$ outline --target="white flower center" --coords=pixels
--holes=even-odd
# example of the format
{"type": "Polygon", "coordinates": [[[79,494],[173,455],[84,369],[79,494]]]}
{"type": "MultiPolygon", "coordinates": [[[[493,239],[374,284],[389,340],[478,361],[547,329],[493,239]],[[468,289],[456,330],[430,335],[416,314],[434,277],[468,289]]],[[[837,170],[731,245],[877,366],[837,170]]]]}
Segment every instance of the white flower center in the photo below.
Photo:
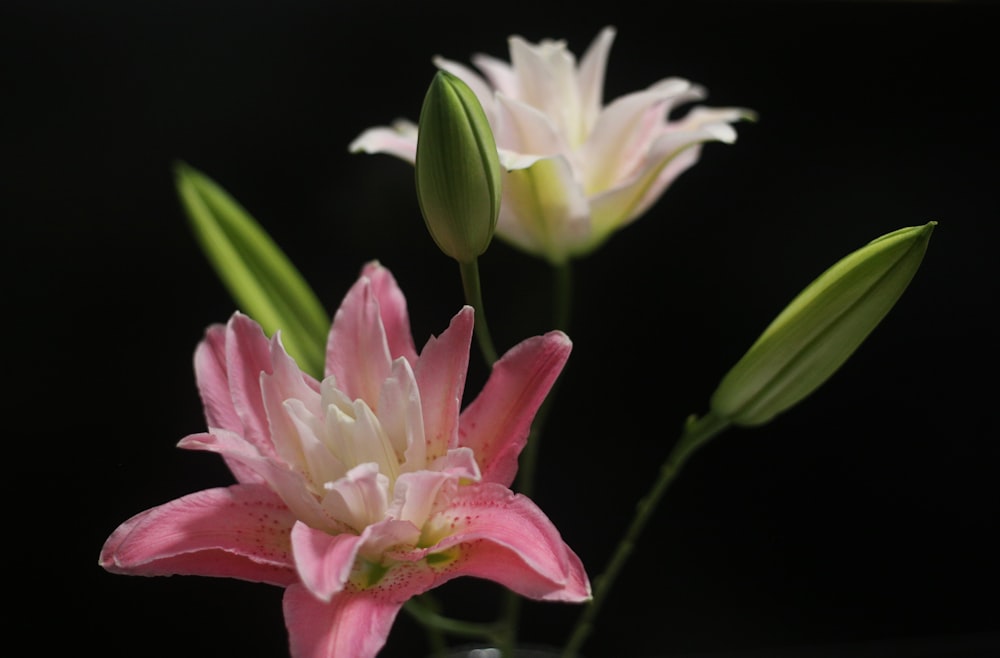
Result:
{"type": "Polygon", "coordinates": [[[405,359],[397,359],[388,378],[378,388],[378,400],[351,399],[338,385],[333,376],[321,381],[319,394],[307,400],[289,397],[282,404],[286,422],[272,423],[272,430],[280,427],[285,431],[275,432],[276,446],[284,461],[302,476],[305,487],[331,517],[358,530],[384,519],[400,473],[426,468],[423,419],[416,382],[411,369],[405,359]]]}

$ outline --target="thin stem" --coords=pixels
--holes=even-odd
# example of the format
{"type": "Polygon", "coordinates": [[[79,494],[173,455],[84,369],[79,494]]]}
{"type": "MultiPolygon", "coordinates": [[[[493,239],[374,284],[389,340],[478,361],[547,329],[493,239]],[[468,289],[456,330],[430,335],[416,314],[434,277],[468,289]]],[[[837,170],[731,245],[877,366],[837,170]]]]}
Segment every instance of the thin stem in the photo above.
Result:
{"type": "MultiPolygon", "coordinates": [[[[534,494],[537,469],[539,446],[543,429],[554,399],[559,380],[558,378],[539,408],[532,423],[527,441],[521,455],[516,485],[516,489],[525,496],[531,498],[534,494]]],[[[553,307],[554,311],[553,320],[556,329],[565,330],[570,320],[572,285],[572,272],[568,263],[554,266],[553,307]]],[[[521,607],[521,597],[509,589],[505,596],[504,606],[502,615],[503,625],[508,631],[500,648],[502,658],[508,658],[513,655],[517,638],[518,621],[521,607]]]]}
{"type": "Polygon", "coordinates": [[[459,262],[464,293],[467,303],[475,310],[475,318],[474,329],[480,348],[487,363],[491,366],[497,361],[497,353],[494,347],[487,324],[484,306],[482,298],[478,263],[478,259],[474,259],[469,263],[459,262]]]}
{"type": "Polygon", "coordinates": [[[562,658],[574,658],[586,640],[593,628],[594,621],[618,575],[630,556],[641,533],[665,492],[680,472],[682,466],[696,449],[729,426],[729,421],[709,413],[699,419],[690,417],[682,435],[661,467],[660,474],[649,493],[639,503],[631,523],[616,549],[605,571],[595,581],[593,597],[580,616],[563,651],[562,658]]]}
{"type": "MultiPolygon", "coordinates": [[[[517,483],[517,490],[529,498],[533,495],[536,478],[539,447],[543,428],[548,415],[560,380],[557,380],[542,403],[532,423],[527,442],[521,455],[517,483]]],[[[568,263],[554,266],[553,306],[554,310],[553,320],[557,329],[564,330],[568,327],[570,319],[572,284],[572,273],[568,263]]]]}
{"type": "Polygon", "coordinates": [[[554,276],[553,307],[554,311],[553,320],[554,324],[553,328],[568,332],[571,313],[573,288],[571,262],[567,262],[553,266],[554,276]]]}
{"type": "Polygon", "coordinates": [[[496,625],[465,621],[444,616],[424,605],[415,599],[411,599],[404,604],[404,609],[426,627],[454,635],[471,638],[482,639],[494,644],[498,641],[500,633],[496,625]]]}
{"type": "Polygon", "coordinates": [[[430,593],[426,593],[408,601],[404,606],[405,610],[421,624],[426,632],[432,655],[436,658],[445,658],[447,646],[442,629],[432,624],[422,621],[428,617],[428,612],[439,616],[440,606],[430,593]]]}

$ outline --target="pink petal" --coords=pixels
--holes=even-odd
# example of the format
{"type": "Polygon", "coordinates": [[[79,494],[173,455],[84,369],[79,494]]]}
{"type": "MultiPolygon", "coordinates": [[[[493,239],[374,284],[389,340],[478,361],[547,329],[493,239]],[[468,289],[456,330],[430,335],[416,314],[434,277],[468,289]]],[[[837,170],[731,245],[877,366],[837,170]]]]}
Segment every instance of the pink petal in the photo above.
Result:
{"type": "Polygon", "coordinates": [[[372,261],[363,266],[362,275],[370,280],[375,298],[378,302],[380,316],[385,332],[391,359],[405,357],[412,367],[416,364],[417,356],[409,321],[406,299],[391,272],[376,261],[372,261]]]}
{"type": "Polygon", "coordinates": [[[242,433],[243,425],[233,405],[227,371],[225,349],[227,328],[220,324],[214,324],[207,328],[203,339],[196,348],[194,362],[198,390],[203,404],[208,425],[242,433]]]}
{"type": "Polygon", "coordinates": [[[186,449],[214,452],[223,455],[228,461],[237,462],[258,475],[284,502],[293,511],[295,518],[336,533],[349,529],[325,514],[317,499],[308,489],[302,475],[290,469],[280,461],[263,457],[257,450],[236,434],[222,430],[217,430],[212,433],[189,435],[179,442],[178,447],[186,449]]]}
{"type": "Polygon", "coordinates": [[[265,485],[248,484],[200,491],[142,512],[124,523],[106,540],[98,563],[110,572],[142,576],[191,575],[226,577],[285,586],[297,581],[292,560],[289,537],[295,518],[281,500],[265,485]]]}
{"type": "Polygon", "coordinates": [[[419,388],[425,433],[426,451],[425,460],[430,461],[444,455],[448,449],[457,445],[458,433],[458,422],[469,362],[470,345],[473,333],[474,313],[472,307],[465,306],[452,320],[448,328],[438,337],[431,337],[425,345],[417,362],[414,373],[419,388]]]}
{"type": "Polygon", "coordinates": [[[432,519],[431,523],[453,527],[451,535],[429,550],[438,551],[454,546],[461,546],[461,557],[445,568],[438,583],[459,576],[470,576],[488,579],[499,583],[526,597],[540,600],[574,602],[587,601],[591,595],[589,580],[579,558],[564,542],[549,518],[529,499],[495,483],[461,487],[439,519],[432,519]]]}
{"type": "MultiPolygon", "coordinates": [[[[317,418],[322,418],[324,414],[319,391],[314,388],[312,378],[302,372],[293,358],[287,354],[276,336],[271,340],[271,363],[267,372],[260,375],[258,386],[263,406],[266,411],[272,446],[272,455],[289,466],[306,468],[301,464],[303,447],[299,431],[289,412],[285,408],[286,401],[294,401],[301,404],[303,412],[317,418]]],[[[325,451],[321,446],[319,452],[325,451]]]]}
{"type": "Polygon", "coordinates": [[[231,395],[235,409],[241,420],[248,439],[260,449],[259,443],[269,444],[267,419],[261,398],[260,381],[261,372],[271,372],[271,349],[270,342],[260,325],[244,314],[236,312],[230,319],[226,328],[226,365],[231,395]]]}
{"type": "Polygon", "coordinates": [[[329,376],[334,376],[338,386],[351,400],[362,399],[374,406],[378,398],[379,388],[390,372],[391,358],[377,300],[374,294],[372,282],[368,277],[362,276],[349,291],[335,314],[327,345],[326,362],[326,371],[329,376]]]}
{"type": "Polygon", "coordinates": [[[474,482],[481,481],[481,474],[476,457],[471,448],[465,447],[450,449],[446,455],[433,461],[428,466],[429,470],[448,474],[452,476],[474,482]]]}
{"type": "Polygon", "coordinates": [[[362,539],[360,535],[346,533],[333,535],[312,528],[302,523],[297,523],[291,531],[291,541],[295,558],[295,563],[302,583],[314,596],[328,603],[334,595],[342,590],[352,571],[362,539]]]}
{"type": "MultiPolygon", "coordinates": [[[[342,592],[357,586],[357,580],[352,585],[352,574],[363,582],[364,576],[364,555],[374,555],[376,563],[386,551],[394,546],[415,544],[419,539],[420,530],[410,522],[387,519],[367,527],[360,535],[352,533],[331,534],[311,528],[303,523],[296,524],[291,533],[292,549],[297,570],[302,584],[318,599],[329,602],[342,592]]],[[[374,586],[397,590],[406,589],[397,599],[401,601],[415,594],[426,590],[430,582],[430,576],[414,577],[413,573],[418,570],[412,565],[403,565],[399,569],[393,568],[374,586]]]]}
{"type": "Polygon", "coordinates": [[[262,372],[270,373],[272,368],[271,344],[258,323],[241,313],[234,313],[227,326],[226,337],[226,364],[230,390],[234,407],[243,425],[243,431],[235,430],[266,456],[272,457],[276,454],[271,440],[267,416],[262,397],[260,382],[262,372]]]}
{"type": "Polygon", "coordinates": [[[455,476],[447,472],[429,471],[420,471],[401,475],[395,486],[395,497],[392,507],[391,512],[394,517],[412,523],[415,527],[422,528],[434,510],[438,495],[444,485],[457,480],[455,476]]]}
{"type": "MultiPolygon", "coordinates": [[[[420,541],[421,529],[408,521],[388,518],[368,527],[362,532],[363,541],[359,553],[363,556],[375,556],[372,560],[377,561],[394,547],[409,545],[415,545],[420,541]]],[[[414,579],[414,573],[412,569],[398,570],[394,567],[378,582],[378,586],[407,587],[416,587],[404,597],[411,596],[424,591],[429,587],[430,580],[426,578],[421,579],[418,574],[414,579]],[[427,582],[418,586],[422,580],[427,582]],[[401,584],[395,582],[398,578],[401,584]]],[[[360,567],[356,562],[355,567],[360,567]]]]}
{"type": "Polygon", "coordinates": [[[292,658],[374,658],[384,645],[403,601],[387,598],[377,591],[344,591],[337,595],[328,604],[321,601],[300,585],[293,585],[285,590],[283,605],[292,658]]]}
{"type": "Polygon", "coordinates": [[[427,441],[425,437],[426,431],[423,412],[421,408],[421,396],[415,375],[405,359],[400,358],[393,361],[391,377],[384,382],[377,408],[379,412],[377,416],[383,432],[377,435],[385,437],[396,454],[392,456],[385,454],[391,472],[410,471],[424,468],[426,464],[427,441]],[[403,455],[404,463],[400,465],[394,456],[403,455]]]}
{"type": "MultiPolygon", "coordinates": [[[[248,411],[242,418],[234,403],[234,389],[239,390],[236,397],[242,401],[253,398],[252,393],[245,393],[241,390],[248,385],[258,387],[256,381],[250,382],[241,379],[241,375],[245,375],[247,369],[236,367],[231,374],[227,348],[228,340],[235,317],[225,326],[218,324],[209,327],[194,353],[194,368],[206,420],[210,428],[221,428],[241,435],[248,435],[252,442],[265,451],[270,449],[270,442],[260,416],[248,411]],[[244,427],[244,419],[249,420],[249,427],[244,427]]],[[[244,352],[262,368],[266,368],[269,361],[267,354],[267,340],[261,329],[258,342],[253,331],[242,334],[246,339],[244,352]]],[[[225,459],[226,463],[238,482],[261,482],[259,476],[238,462],[225,459]]]]}
{"type": "Polygon", "coordinates": [[[362,399],[375,406],[382,383],[390,374],[392,359],[402,356],[413,366],[417,358],[411,335],[405,298],[389,271],[375,261],[365,266],[359,279],[348,292],[335,315],[327,344],[326,373],[336,378],[338,388],[352,399],[362,399]]]}
{"type": "Polygon", "coordinates": [[[509,486],[516,474],[518,456],[525,444],[531,423],[539,407],[564,366],[572,347],[570,339],[561,331],[551,331],[542,336],[532,337],[514,346],[496,363],[482,391],[463,413],[460,420],[460,445],[472,448],[477,457],[484,481],[496,482],[509,486]]]}

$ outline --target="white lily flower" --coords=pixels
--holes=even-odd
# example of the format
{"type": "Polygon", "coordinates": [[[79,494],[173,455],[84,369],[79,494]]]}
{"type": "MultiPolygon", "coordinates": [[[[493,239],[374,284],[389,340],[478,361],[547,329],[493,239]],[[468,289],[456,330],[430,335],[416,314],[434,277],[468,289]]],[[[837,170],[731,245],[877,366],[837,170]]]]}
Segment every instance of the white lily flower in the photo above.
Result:
{"type": "MultiPolygon", "coordinates": [[[[732,122],[756,118],[751,109],[695,107],[674,121],[669,114],[681,105],[706,98],[704,88],[677,77],[664,78],[644,90],[630,93],[604,105],[602,97],[607,59],[616,30],[606,26],[595,39],[578,63],[563,41],[545,40],[533,45],[517,35],[509,38],[510,63],[480,53],[471,59],[479,73],[462,64],[439,57],[433,59],[436,66],[461,78],[477,94],[493,131],[501,163],[505,170],[497,235],[514,246],[558,264],[591,252],[613,233],[647,211],[679,175],[698,160],[702,143],[715,141],[731,143],[737,138],[732,122]]],[[[417,125],[405,119],[398,119],[391,125],[366,129],[348,146],[351,152],[387,153],[411,162],[415,161],[417,125]]]]}

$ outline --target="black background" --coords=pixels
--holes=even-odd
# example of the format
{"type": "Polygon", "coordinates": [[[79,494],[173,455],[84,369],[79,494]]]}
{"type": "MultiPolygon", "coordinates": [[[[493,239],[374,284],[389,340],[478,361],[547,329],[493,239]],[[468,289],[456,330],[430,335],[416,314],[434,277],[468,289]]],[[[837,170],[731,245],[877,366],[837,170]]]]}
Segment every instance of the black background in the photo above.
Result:
{"type": "MultiPolygon", "coordinates": [[[[346,145],[364,128],[417,114],[437,53],[462,62],[478,50],[506,59],[506,36],[564,38],[578,55],[605,24],[619,28],[607,69],[606,100],[676,74],[707,86],[710,105],[753,107],[760,123],[739,125],[736,145],[712,144],[650,212],[577,265],[573,349],[544,438],[537,499],[595,577],[690,413],[703,413],[716,382],[790,298],[835,260],[888,230],[939,221],[921,270],[898,305],[851,360],[819,392],[763,428],[727,431],[695,456],[665,499],[624,572],[585,651],[588,656],[1000,656],[996,344],[998,114],[995,6],[976,3],[611,2],[594,7],[567,2],[433,4],[368,2],[8,2],[0,10],[4,91],[3,262],[8,390],[11,574],[21,632],[40,647],[117,656],[281,656],[286,650],[279,589],[222,579],[116,577],[95,564],[102,542],[119,523],[140,510],[231,479],[215,456],[177,450],[175,441],[204,427],[190,360],[206,325],[228,318],[234,305],[196,246],[175,197],[170,164],[180,158],[213,177],[239,199],[287,251],[331,312],[369,258],[391,268],[408,297],[417,344],[443,329],[462,303],[457,266],[434,249],[416,209],[411,166],[388,156],[350,155],[346,145]]],[[[488,317],[500,349],[548,328],[548,270],[543,264],[496,241],[481,261],[488,317]]],[[[575,617],[576,607],[527,603],[523,635],[530,642],[559,643],[575,617]]],[[[451,612],[490,619],[499,594],[495,586],[463,579],[438,590],[451,612]]],[[[420,630],[402,613],[382,655],[421,656],[426,650],[420,630]]],[[[469,400],[483,371],[474,353],[469,400]]]]}

